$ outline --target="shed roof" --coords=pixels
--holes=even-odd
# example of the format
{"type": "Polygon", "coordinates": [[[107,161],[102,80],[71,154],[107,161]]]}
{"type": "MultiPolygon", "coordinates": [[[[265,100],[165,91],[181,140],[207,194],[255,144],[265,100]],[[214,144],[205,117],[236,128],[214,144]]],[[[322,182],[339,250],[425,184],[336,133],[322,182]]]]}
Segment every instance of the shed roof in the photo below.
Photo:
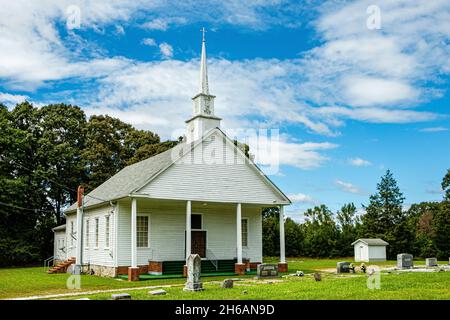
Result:
{"type": "Polygon", "coordinates": [[[369,246],[385,246],[389,245],[387,242],[379,238],[360,238],[362,239],[358,239],[351,244],[353,245],[359,242],[362,242],[368,245],[369,246]]]}

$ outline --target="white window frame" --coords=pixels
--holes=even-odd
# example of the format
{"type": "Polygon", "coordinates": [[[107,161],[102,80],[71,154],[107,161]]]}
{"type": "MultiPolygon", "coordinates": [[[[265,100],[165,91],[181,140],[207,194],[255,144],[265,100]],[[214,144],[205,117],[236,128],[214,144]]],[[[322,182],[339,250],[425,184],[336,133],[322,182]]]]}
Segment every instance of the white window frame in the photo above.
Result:
{"type": "Polygon", "coordinates": [[[111,235],[110,231],[111,223],[110,215],[106,215],[105,218],[105,249],[109,249],[110,247],[111,235]]]}
{"type": "Polygon", "coordinates": [[[94,238],[95,242],[94,244],[95,249],[98,249],[99,247],[99,219],[97,216],[95,219],[95,240],[94,238]]]}
{"type": "Polygon", "coordinates": [[[241,233],[242,247],[248,248],[249,240],[249,219],[248,217],[244,217],[241,219],[241,233]],[[244,246],[244,235],[243,237],[244,232],[243,223],[242,223],[245,219],[246,223],[246,242],[247,242],[244,246]]]}
{"type": "Polygon", "coordinates": [[[150,215],[148,214],[139,214],[137,215],[136,228],[136,245],[137,249],[149,249],[150,247],[150,238],[151,232],[150,225],[151,227],[150,219],[150,215]],[[147,246],[139,246],[138,235],[139,231],[138,230],[138,221],[140,217],[148,218],[147,219],[147,246]]]}
{"type": "Polygon", "coordinates": [[[86,235],[85,242],[86,242],[85,247],[87,249],[89,248],[90,238],[89,234],[90,232],[90,219],[86,219],[85,237],[86,235]]]}

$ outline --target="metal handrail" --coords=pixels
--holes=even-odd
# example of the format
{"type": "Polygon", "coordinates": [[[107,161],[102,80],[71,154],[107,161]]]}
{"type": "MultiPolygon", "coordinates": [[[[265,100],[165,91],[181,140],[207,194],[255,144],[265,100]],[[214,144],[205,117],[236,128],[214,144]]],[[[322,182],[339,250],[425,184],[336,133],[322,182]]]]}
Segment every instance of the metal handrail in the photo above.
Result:
{"type": "Polygon", "coordinates": [[[53,261],[56,257],[57,256],[52,256],[44,260],[44,270],[48,269],[51,261],[53,261]]]}
{"type": "Polygon", "coordinates": [[[217,272],[218,268],[218,260],[211,250],[207,249],[206,250],[206,256],[207,260],[209,260],[213,265],[216,269],[217,272]]]}

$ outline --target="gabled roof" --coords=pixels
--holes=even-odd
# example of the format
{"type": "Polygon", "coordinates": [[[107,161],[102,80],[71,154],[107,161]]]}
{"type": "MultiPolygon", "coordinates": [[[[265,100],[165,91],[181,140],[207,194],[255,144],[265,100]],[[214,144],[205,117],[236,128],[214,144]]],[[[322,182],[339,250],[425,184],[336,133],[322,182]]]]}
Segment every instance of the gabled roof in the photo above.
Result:
{"type": "Polygon", "coordinates": [[[379,238],[362,238],[353,242],[351,245],[353,245],[359,242],[362,242],[369,246],[385,246],[389,245],[387,242],[379,238]]]}
{"type": "MultiPolygon", "coordinates": [[[[226,137],[228,143],[231,143],[238,151],[241,155],[245,157],[243,153],[231,140],[223,131],[218,128],[213,128],[203,136],[203,138],[188,145],[183,142],[164,152],[134,164],[126,167],[85,196],[84,201],[85,208],[114,200],[126,197],[140,189],[167,169],[177,161],[188,154],[200,143],[214,132],[217,131],[226,137]]],[[[266,183],[285,199],[287,203],[291,203],[287,197],[250,159],[248,159],[251,166],[261,174],[261,176],[266,183]]],[[[74,211],[78,206],[74,203],[64,212],[68,213],[74,211]]]]}
{"type": "MultiPolygon", "coordinates": [[[[85,196],[84,201],[84,205],[87,207],[125,197],[144,184],[149,179],[157,174],[173,162],[172,155],[183,148],[186,143],[180,143],[174,147],[161,153],[147,159],[126,167],[121,170],[109,179],[85,196]]],[[[77,207],[76,203],[74,203],[65,212],[75,211],[77,207]]]]}

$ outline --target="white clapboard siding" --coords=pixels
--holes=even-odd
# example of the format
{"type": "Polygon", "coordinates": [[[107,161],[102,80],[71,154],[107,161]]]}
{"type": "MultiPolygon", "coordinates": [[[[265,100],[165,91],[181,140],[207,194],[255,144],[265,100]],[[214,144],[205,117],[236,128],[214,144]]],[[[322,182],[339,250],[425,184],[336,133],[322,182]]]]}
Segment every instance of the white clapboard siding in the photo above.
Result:
{"type": "Polygon", "coordinates": [[[84,211],[83,240],[83,264],[99,265],[106,266],[114,266],[114,215],[112,207],[108,204],[100,207],[84,211]],[[109,238],[109,246],[106,242],[106,217],[109,216],[109,231],[110,229],[109,238]],[[96,218],[98,218],[99,224],[98,243],[98,247],[96,247],[95,222],[96,218]],[[87,242],[87,222],[89,219],[89,242],[87,242]]]}
{"type": "Polygon", "coordinates": [[[287,200],[268,183],[258,170],[248,163],[243,163],[242,157],[238,156],[234,147],[226,143],[223,136],[219,133],[213,133],[203,144],[198,146],[180,162],[177,162],[141,189],[136,192],[148,195],[152,198],[226,202],[235,202],[261,204],[286,203],[287,200]],[[193,162],[187,159],[194,159],[193,162]]]}
{"type": "MultiPolygon", "coordinates": [[[[162,261],[176,261],[185,259],[185,225],[186,217],[184,208],[178,205],[171,207],[150,207],[145,205],[145,200],[138,199],[138,215],[148,215],[150,222],[150,248],[137,248],[138,265],[146,265],[149,260],[162,261]]],[[[203,215],[203,223],[202,230],[207,230],[207,248],[219,259],[232,259],[236,257],[236,213],[235,208],[229,206],[228,208],[212,209],[205,208],[200,210],[195,210],[191,213],[203,215]]],[[[129,266],[131,262],[131,205],[129,201],[120,201],[118,205],[119,211],[118,239],[118,266],[129,266]]],[[[242,211],[242,218],[249,218],[249,233],[248,248],[244,248],[244,256],[256,262],[262,262],[262,220],[260,208],[248,208],[244,207],[242,211]]]]}
{"type": "Polygon", "coordinates": [[[54,234],[54,256],[56,260],[66,260],[67,258],[66,236],[66,234],[64,230],[60,230],[62,231],[55,231],[54,234]]]}

